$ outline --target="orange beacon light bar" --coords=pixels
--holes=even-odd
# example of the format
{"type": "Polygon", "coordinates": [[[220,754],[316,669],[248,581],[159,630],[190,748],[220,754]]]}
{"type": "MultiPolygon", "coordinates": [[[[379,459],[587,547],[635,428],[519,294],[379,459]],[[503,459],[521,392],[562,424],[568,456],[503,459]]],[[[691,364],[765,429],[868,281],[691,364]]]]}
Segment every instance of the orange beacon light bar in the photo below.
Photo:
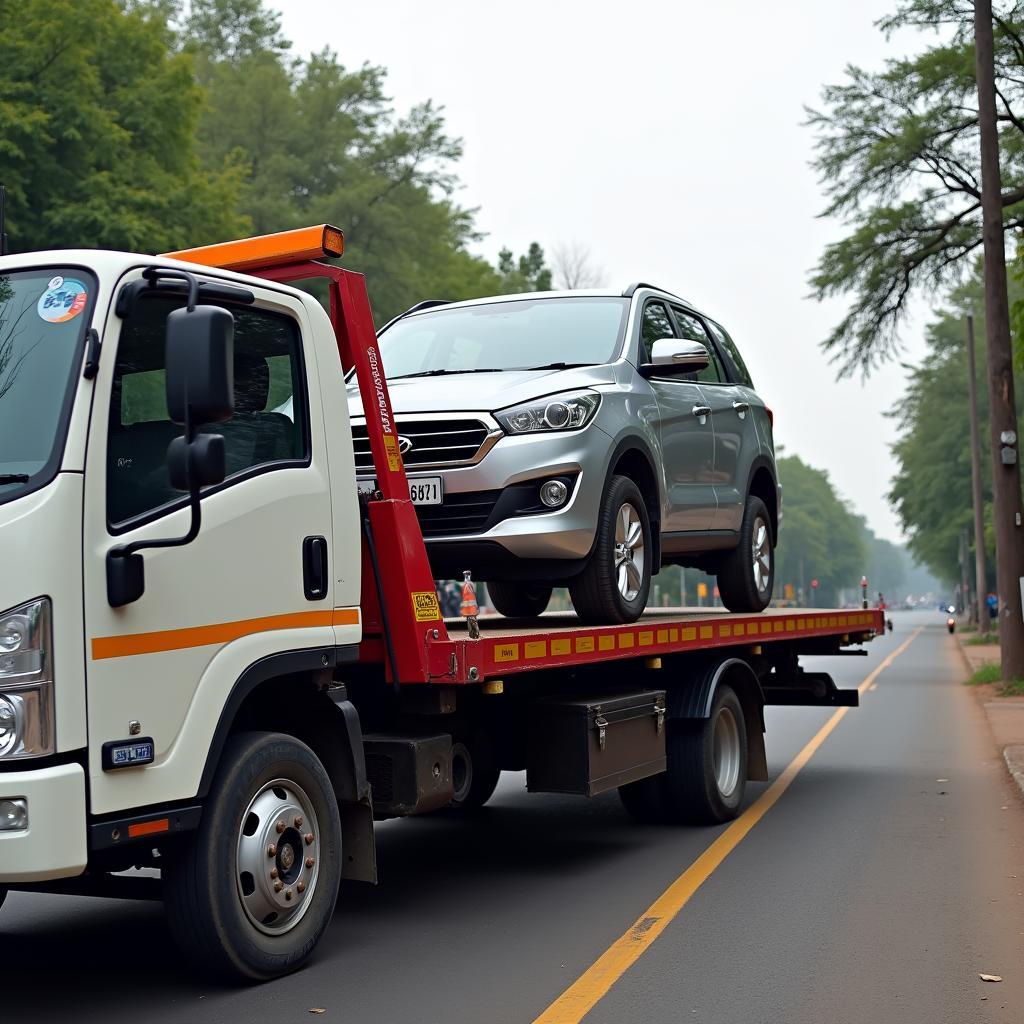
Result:
{"type": "Polygon", "coordinates": [[[341,230],[329,224],[314,226],[161,254],[166,257],[207,266],[243,272],[311,260],[340,257],[344,250],[344,236],[341,230]]]}

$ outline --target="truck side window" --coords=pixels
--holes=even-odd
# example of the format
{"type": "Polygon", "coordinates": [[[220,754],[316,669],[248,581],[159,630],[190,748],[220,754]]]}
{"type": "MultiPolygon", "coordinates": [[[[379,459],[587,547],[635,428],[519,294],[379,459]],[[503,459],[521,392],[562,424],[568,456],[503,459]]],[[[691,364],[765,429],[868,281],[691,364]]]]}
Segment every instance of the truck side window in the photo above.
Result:
{"type": "Polygon", "coordinates": [[[689,379],[704,383],[720,383],[727,380],[722,368],[715,346],[700,320],[678,308],[673,306],[673,313],[679,329],[679,335],[684,338],[702,343],[708,350],[710,361],[708,366],[689,379]]]}
{"type": "MultiPolygon", "coordinates": [[[[112,525],[122,524],[184,499],[182,493],[170,487],[166,465],[167,446],[184,431],[168,419],[165,392],[165,328],[168,312],[183,305],[178,297],[143,298],[122,330],[117,350],[109,422],[107,469],[108,522],[112,525]]],[[[234,343],[235,414],[229,421],[209,427],[209,431],[224,435],[228,480],[255,470],[304,463],[308,457],[308,438],[298,329],[292,318],[257,308],[232,308],[235,320],[234,343]]]]}
{"type": "Polygon", "coordinates": [[[659,339],[678,337],[665,306],[659,302],[649,302],[644,308],[641,322],[640,343],[640,363],[647,363],[651,362],[651,351],[653,343],[659,339]]]}

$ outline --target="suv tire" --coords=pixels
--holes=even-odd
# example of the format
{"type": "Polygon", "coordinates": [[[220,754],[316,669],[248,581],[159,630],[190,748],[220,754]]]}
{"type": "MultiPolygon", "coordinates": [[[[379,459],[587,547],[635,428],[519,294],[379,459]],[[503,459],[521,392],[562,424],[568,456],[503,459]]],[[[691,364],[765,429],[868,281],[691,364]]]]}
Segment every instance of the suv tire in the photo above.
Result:
{"type": "Polygon", "coordinates": [[[640,490],[630,478],[617,475],[611,477],[606,487],[599,514],[594,550],[585,569],[569,583],[570,596],[578,617],[584,622],[592,624],[616,624],[637,621],[646,606],[651,580],[652,537],[649,516],[640,490]]]}
{"type": "Polygon", "coordinates": [[[754,496],[748,496],[741,525],[738,545],[728,556],[717,578],[720,595],[724,606],[731,612],[760,612],[768,606],[772,597],[775,563],[774,539],[772,535],[771,519],[763,500],[754,496]]]}
{"type": "Polygon", "coordinates": [[[496,610],[506,617],[515,618],[530,618],[539,616],[546,610],[553,590],[551,586],[521,582],[487,582],[487,592],[491,603],[496,610]]]}

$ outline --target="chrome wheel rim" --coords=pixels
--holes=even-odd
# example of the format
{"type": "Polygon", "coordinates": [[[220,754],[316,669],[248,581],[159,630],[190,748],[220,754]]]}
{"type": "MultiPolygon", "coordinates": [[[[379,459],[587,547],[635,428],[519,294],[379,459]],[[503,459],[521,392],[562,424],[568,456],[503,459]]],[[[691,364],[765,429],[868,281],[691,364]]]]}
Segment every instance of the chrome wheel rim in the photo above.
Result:
{"type": "Polygon", "coordinates": [[[634,601],[639,594],[643,583],[645,560],[645,550],[642,521],[636,508],[627,501],[619,509],[616,518],[614,553],[614,569],[617,587],[621,597],[627,601],[634,601]]]}
{"type": "Polygon", "coordinates": [[[714,723],[713,738],[713,763],[717,788],[723,797],[729,797],[738,786],[741,756],[738,724],[731,710],[723,706],[719,711],[714,723]]]}
{"type": "Polygon", "coordinates": [[[237,891],[247,917],[258,930],[268,935],[281,935],[295,927],[308,909],[317,885],[319,870],[320,831],[312,803],[302,788],[290,780],[276,779],[263,786],[250,802],[239,827],[236,858],[237,891]]]}
{"type": "Polygon", "coordinates": [[[763,593],[768,589],[771,573],[771,546],[768,525],[762,517],[759,516],[755,519],[752,538],[752,558],[753,578],[758,592],[763,593]]]}

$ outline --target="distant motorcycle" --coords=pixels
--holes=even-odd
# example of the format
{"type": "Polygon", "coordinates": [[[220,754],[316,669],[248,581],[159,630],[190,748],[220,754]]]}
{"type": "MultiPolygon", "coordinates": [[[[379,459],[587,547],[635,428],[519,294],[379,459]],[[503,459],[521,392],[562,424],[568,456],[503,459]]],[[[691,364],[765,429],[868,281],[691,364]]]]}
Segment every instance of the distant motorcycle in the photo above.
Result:
{"type": "Polygon", "coordinates": [[[952,634],[955,632],[956,620],[952,615],[947,618],[947,628],[949,633],[952,634]]]}

